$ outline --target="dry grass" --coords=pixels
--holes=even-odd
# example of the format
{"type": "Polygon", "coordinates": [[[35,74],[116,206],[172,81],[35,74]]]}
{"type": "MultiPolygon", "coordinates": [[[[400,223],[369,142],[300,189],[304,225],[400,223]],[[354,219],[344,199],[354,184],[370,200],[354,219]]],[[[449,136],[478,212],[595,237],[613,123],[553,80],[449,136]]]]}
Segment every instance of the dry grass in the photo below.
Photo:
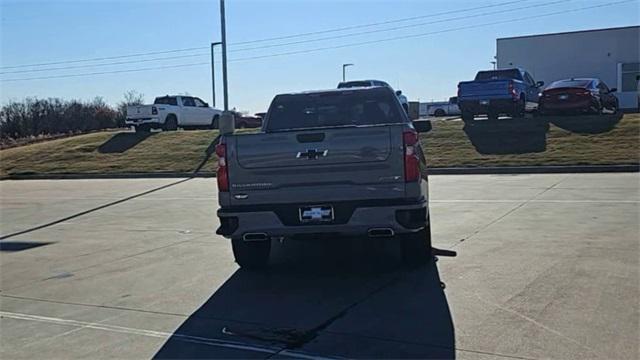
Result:
{"type": "MultiPolygon", "coordinates": [[[[49,174],[72,173],[189,172],[196,168],[205,156],[205,151],[217,134],[217,131],[194,131],[160,132],[147,136],[128,132],[108,131],[43,142],[0,151],[0,175],[5,176],[13,174],[49,174]]],[[[482,166],[584,165],[597,164],[640,164],[640,114],[627,114],[612,130],[597,134],[582,134],[563,129],[552,124],[546,134],[546,145],[533,152],[514,154],[480,154],[463,130],[463,124],[459,121],[433,121],[433,130],[427,134],[422,135],[421,140],[426,147],[430,167],[482,166]]],[[[496,129],[482,125],[473,135],[476,143],[480,141],[490,145],[503,152],[520,152],[531,138],[542,136],[537,127],[529,131],[522,132],[523,125],[517,123],[505,124],[496,129]]],[[[215,155],[203,167],[202,171],[214,171],[216,166],[215,155]]]]}

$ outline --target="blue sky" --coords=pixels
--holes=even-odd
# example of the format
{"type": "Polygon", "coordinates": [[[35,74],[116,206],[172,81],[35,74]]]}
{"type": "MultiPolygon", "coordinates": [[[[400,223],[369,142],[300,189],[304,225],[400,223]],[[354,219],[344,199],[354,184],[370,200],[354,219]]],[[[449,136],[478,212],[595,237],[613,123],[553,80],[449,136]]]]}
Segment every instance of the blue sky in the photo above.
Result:
{"type": "MultiPolygon", "coordinates": [[[[341,80],[341,63],[355,63],[348,71],[348,79],[372,78],[385,80],[414,100],[444,99],[455,94],[458,81],[471,79],[477,70],[491,67],[496,38],[523,35],[633,25],[639,24],[639,1],[570,13],[574,9],[621,1],[611,0],[448,1],[406,0],[226,0],[229,60],[394,38],[398,40],[299,54],[229,62],[230,106],[252,112],[264,111],[276,93],[313,89],[332,88],[341,80]],[[240,45],[234,43],[399,19],[421,17],[413,20],[319,35],[240,45]],[[343,35],[372,30],[380,32],[319,41],[243,51],[239,49],[343,35]],[[507,23],[456,30],[462,28],[555,12],[564,14],[507,23]],[[470,11],[463,10],[483,6],[487,8],[470,11]],[[410,27],[388,31],[383,30],[402,26],[410,27]]],[[[15,1],[1,0],[1,102],[20,99],[28,96],[90,99],[99,95],[112,105],[121,100],[125,90],[136,90],[144,94],[147,101],[152,101],[155,96],[176,93],[189,93],[211,102],[210,66],[206,64],[157,70],[52,79],[17,81],[3,80],[126,70],[209,62],[208,44],[220,38],[218,0],[198,1],[15,1]],[[34,67],[6,68],[13,66],[201,47],[197,50],[99,61],[71,63],[34,67]],[[8,73],[70,66],[86,66],[78,68],[16,73],[8,73]],[[145,62],[99,66],[92,65],[141,60],[145,62]],[[185,57],[160,60],[151,59],[177,56],[185,57]]],[[[218,106],[222,103],[222,89],[218,87],[218,106]]],[[[216,73],[219,86],[221,74],[216,73]]]]}

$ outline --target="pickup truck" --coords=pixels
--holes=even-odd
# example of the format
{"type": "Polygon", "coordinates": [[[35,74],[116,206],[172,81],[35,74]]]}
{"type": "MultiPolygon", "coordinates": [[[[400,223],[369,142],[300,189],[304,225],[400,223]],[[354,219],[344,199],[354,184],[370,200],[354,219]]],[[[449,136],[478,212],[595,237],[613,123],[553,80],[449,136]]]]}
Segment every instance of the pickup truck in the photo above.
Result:
{"type": "Polygon", "coordinates": [[[473,120],[475,115],[487,115],[490,120],[495,119],[502,114],[513,117],[523,117],[526,111],[537,110],[540,87],[544,85],[543,81],[536,82],[528,72],[519,68],[479,71],[473,81],[459,82],[458,87],[458,105],[461,111],[462,119],[466,122],[473,120]]]}
{"type": "Polygon", "coordinates": [[[178,127],[200,127],[213,128],[217,123],[218,119],[223,111],[209,107],[207,103],[196,97],[186,96],[168,96],[158,97],[154,100],[153,105],[139,105],[127,106],[127,114],[125,124],[128,126],[133,126],[137,132],[144,131],[148,131],[153,128],[169,131],[173,131],[178,129],[178,127]]]}
{"type": "Polygon", "coordinates": [[[448,102],[434,102],[425,104],[427,108],[426,111],[426,115],[431,116],[440,117],[450,115],[460,115],[460,110],[458,104],[458,97],[451,97],[448,102]]]}
{"type": "MultiPolygon", "coordinates": [[[[387,87],[393,90],[393,89],[387,82],[379,80],[356,80],[354,81],[350,81],[340,82],[337,88],[339,89],[359,87],[369,87],[378,86],[387,87]]],[[[403,95],[401,90],[395,91],[395,92],[405,112],[409,113],[409,106],[407,96],[403,95]]]]}
{"type": "Polygon", "coordinates": [[[272,240],[299,239],[304,240],[343,236],[361,236],[369,238],[396,238],[402,246],[404,260],[411,265],[419,265],[431,258],[430,226],[428,206],[428,180],[425,156],[417,133],[430,130],[430,122],[411,122],[393,91],[385,86],[368,88],[339,89],[278,95],[273,99],[259,133],[240,133],[222,136],[215,150],[219,160],[217,175],[220,208],[217,213],[220,225],[216,233],[230,239],[236,262],[243,268],[258,269],[267,266],[272,240]]]}

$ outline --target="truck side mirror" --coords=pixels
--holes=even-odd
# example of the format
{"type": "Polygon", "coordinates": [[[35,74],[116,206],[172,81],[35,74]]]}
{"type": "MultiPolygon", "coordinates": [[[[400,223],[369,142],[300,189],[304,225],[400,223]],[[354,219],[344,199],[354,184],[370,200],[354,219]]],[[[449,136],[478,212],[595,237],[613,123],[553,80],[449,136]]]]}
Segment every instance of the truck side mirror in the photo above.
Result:
{"type": "Polygon", "coordinates": [[[402,93],[402,91],[400,90],[398,90],[394,93],[398,96],[400,96],[402,93]]]}
{"type": "Polygon", "coordinates": [[[539,81],[536,83],[536,87],[542,87],[544,85],[544,81],[539,81]]]}
{"type": "Polygon", "coordinates": [[[234,114],[228,111],[224,111],[219,118],[218,122],[220,135],[230,135],[234,133],[235,129],[235,121],[234,114]]]}
{"type": "Polygon", "coordinates": [[[427,120],[418,120],[416,121],[412,121],[412,123],[414,127],[418,133],[424,133],[428,132],[432,130],[432,126],[431,121],[427,120]]]}

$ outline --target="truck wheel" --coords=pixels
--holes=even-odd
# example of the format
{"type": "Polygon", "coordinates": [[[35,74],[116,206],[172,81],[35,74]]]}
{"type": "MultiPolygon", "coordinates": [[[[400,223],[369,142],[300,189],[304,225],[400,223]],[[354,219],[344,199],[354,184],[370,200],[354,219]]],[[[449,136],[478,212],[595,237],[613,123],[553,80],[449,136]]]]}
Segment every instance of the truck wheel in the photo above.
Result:
{"type": "Polygon", "coordinates": [[[271,245],[271,240],[263,241],[257,241],[249,242],[245,241],[240,238],[235,238],[230,241],[232,241],[232,248],[236,262],[238,263],[240,267],[251,270],[257,270],[265,268],[268,263],[271,245]]]}
{"type": "Polygon", "coordinates": [[[401,240],[403,262],[410,267],[417,267],[427,263],[432,259],[431,238],[430,223],[426,228],[418,232],[404,235],[403,234],[401,240]]]}
{"type": "Polygon", "coordinates": [[[518,117],[522,118],[525,116],[526,108],[526,101],[524,95],[521,95],[519,100],[515,107],[512,117],[518,117]]]}
{"type": "Polygon", "coordinates": [[[434,113],[435,116],[438,117],[442,117],[446,115],[445,111],[442,109],[437,109],[434,113]]]}
{"type": "Polygon", "coordinates": [[[213,118],[211,123],[209,127],[211,129],[218,129],[219,125],[218,126],[219,116],[217,115],[216,114],[213,118]]]}
{"type": "Polygon", "coordinates": [[[173,115],[168,115],[165,121],[164,128],[165,131],[176,131],[178,127],[177,120],[175,116],[173,115]]]}

